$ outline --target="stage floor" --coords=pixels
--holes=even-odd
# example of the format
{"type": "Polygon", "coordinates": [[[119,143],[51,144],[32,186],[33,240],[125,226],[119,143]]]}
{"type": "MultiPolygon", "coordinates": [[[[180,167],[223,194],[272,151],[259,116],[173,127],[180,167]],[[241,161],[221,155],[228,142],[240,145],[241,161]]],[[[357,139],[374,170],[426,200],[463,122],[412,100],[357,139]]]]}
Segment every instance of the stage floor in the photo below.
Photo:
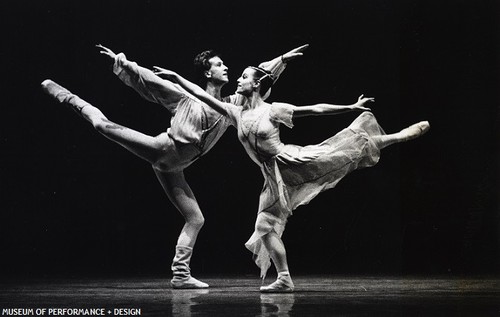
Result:
{"type": "MultiPolygon", "coordinates": [[[[36,316],[38,311],[39,315],[52,316],[85,316],[84,313],[94,313],[105,312],[105,316],[133,315],[152,316],[355,316],[500,316],[500,278],[468,278],[464,279],[367,277],[324,277],[294,277],[296,291],[291,294],[263,294],[259,292],[260,280],[256,278],[209,278],[203,280],[212,286],[206,290],[173,290],[169,285],[169,280],[165,278],[31,280],[2,282],[0,286],[0,308],[2,316],[13,315],[36,316]],[[67,308],[67,311],[53,308],[67,308]]],[[[269,277],[265,283],[270,283],[273,279],[269,277]]]]}

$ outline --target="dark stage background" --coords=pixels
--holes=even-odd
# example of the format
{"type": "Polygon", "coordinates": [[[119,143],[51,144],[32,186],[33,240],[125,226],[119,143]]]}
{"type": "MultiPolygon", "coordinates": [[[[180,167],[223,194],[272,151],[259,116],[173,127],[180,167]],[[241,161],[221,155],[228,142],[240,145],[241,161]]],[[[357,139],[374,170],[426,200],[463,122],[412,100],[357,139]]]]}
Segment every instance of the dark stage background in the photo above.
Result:
{"type": "MultiPolygon", "coordinates": [[[[358,274],[495,275],[499,273],[498,144],[499,6],[495,1],[266,1],[211,1],[13,1],[1,1],[2,29],[2,100],[1,151],[0,274],[9,277],[170,275],[170,264],[183,220],[165,196],[149,165],[97,134],[88,123],[43,94],[39,82],[50,77],[100,108],[111,120],[151,135],[162,133],[169,125],[170,115],[161,107],[143,100],[112,73],[110,62],[93,46],[100,43],[147,67],[160,65],[191,77],[192,58],[201,51],[212,47],[221,53],[230,70],[231,83],[224,88],[226,95],[234,92],[239,74],[245,66],[267,60],[307,42],[311,45],[303,57],[292,62],[274,88],[270,100],[288,102],[299,105],[321,102],[345,104],[354,102],[360,94],[377,97],[372,109],[386,132],[394,132],[415,122],[429,119],[432,131],[418,140],[384,149],[378,166],[352,173],[336,187],[295,211],[284,234],[292,274],[358,274]]],[[[192,266],[195,276],[228,274],[258,276],[258,270],[243,245],[252,232],[263,178],[257,166],[249,160],[231,127],[215,148],[185,172],[207,219],[196,246],[192,266]]],[[[321,142],[348,125],[356,116],[355,112],[331,117],[300,118],[293,129],[282,128],[283,141],[303,145],[321,142]]]]}

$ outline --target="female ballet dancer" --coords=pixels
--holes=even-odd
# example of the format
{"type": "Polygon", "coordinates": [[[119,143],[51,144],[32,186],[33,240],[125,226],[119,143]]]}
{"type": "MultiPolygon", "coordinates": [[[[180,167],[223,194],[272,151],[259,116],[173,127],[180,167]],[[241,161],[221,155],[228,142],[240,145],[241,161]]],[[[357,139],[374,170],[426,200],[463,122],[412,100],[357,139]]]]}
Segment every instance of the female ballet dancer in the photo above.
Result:
{"type": "MultiPolygon", "coordinates": [[[[102,54],[114,59],[113,71],[124,83],[131,87],[147,100],[158,103],[168,109],[172,115],[170,128],[165,132],[157,136],[149,136],[110,121],[97,107],[93,106],[51,80],[46,80],[41,84],[44,91],[60,102],[68,105],[93,125],[95,129],[109,139],[119,144],[134,154],[152,164],[154,172],[171,202],[180,212],[185,219],[185,223],[177,240],[176,251],[171,267],[173,275],[170,285],[174,288],[208,288],[207,284],[192,277],[190,271],[190,262],[195,242],[204,222],[204,217],[193,193],[184,176],[184,170],[213,147],[231,123],[227,118],[188,94],[177,86],[155,75],[151,70],[139,66],[134,62],[128,61],[123,53],[117,54],[102,45],[98,45],[102,54]]],[[[219,56],[212,51],[206,51],[196,55],[195,64],[200,76],[206,79],[207,90],[216,98],[220,98],[220,90],[228,81],[227,73],[228,69],[219,56]]],[[[282,73],[287,62],[302,54],[308,45],[304,45],[288,52],[283,55],[261,65],[271,70],[277,77],[282,73]]],[[[230,96],[223,99],[235,103],[246,103],[245,98],[230,96]]]]}
{"type": "Polygon", "coordinates": [[[300,146],[282,143],[279,134],[280,123],[292,128],[294,119],[301,116],[325,115],[358,110],[370,110],[364,106],[369,102],[373,102],[374,98],[366,98],[361,95],[356,103],[345,106],[322,104],[299,106],[283,103],[267,104],[261,97],[273,85],[272,74],[259,67],[247,67],[238,80],[238,87],[236,92],[246,97],[249,102],[242,107],[220,101],[207,94],[200,88],[174,72],[154,66],[155,73],[178,84],[207,104],[231,119],[238,130],[238,138],[253,161],[259,165],[264,177],[264,185],[260,196],[258,213],[253,234],[245,245],[254,255],[255,262],[261,269],[261,276],[264,277],[272,259],[278,274],[277,280],[271,284],[260,288],[260,292],[293,292],[294,285],[289,272],[284,243],[281,238],[287,219],[298,206],[306,204],[322,191],[332,188],[345,176],[353,170],[376,165],[380,156],[380,149],[392,144],[413,139],[425,133],[431,127],[427,121],[420,122],[393,134],[386,135],[371,112],[364,111],[346,128],[318,145],[300,146]]]}

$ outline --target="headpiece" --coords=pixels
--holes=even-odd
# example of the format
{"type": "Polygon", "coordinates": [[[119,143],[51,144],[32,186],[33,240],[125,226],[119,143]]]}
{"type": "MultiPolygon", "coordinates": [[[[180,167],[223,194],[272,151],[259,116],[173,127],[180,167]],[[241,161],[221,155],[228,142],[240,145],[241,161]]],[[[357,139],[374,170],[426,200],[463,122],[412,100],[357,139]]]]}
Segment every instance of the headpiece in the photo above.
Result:
{"type": "Polygon", "coordinates": [[[249,66],[247,67],[253,69],[262,73],[264,75],[258,80],[262,81],[265,77],[269,77],[274,85],[275,80],[275,76],[270,72],[264,69],[264,68],[253,66],[249,66]]]}

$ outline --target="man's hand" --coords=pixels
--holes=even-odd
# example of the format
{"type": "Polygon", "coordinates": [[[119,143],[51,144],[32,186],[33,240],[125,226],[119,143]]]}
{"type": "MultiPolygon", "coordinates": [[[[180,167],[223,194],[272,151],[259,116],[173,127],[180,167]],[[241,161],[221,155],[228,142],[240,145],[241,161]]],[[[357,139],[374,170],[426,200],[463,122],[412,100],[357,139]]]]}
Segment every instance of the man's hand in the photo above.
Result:
{"type": "Polygon", "coordinates": [[[99,44],[95,46],[99,48],[101,48],[100,53],[106,55],[112,59],[115,59],[116,55],[111,49],[105,47],[100,44],[99,44]]]}

